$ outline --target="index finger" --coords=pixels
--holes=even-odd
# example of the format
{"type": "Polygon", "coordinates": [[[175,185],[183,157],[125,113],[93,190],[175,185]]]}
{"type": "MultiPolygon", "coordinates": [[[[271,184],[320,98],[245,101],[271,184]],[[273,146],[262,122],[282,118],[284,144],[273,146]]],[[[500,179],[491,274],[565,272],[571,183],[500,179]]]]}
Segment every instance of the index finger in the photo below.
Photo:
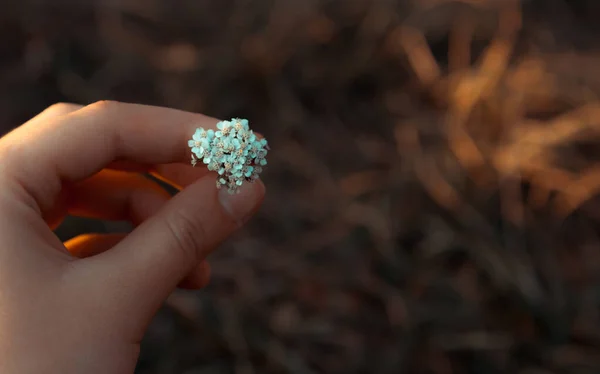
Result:
{"type": "Polygon", "coordinates": [[[81,180],[93,175],[111,162],[117,160],[127,160],[148,164],[187,162],[190,158],[187,142],[197,127],[214,128],[219,120],[202,115],[169,108],[107,101],[103,101],[88,106],[64,116],[32,126],[24,125],[15,130],[0,141],[0,156],[4,160],[2,168],[6,175],[13,180],[34,198],[42,211],[51,208],[64,183],[81,180]]]}

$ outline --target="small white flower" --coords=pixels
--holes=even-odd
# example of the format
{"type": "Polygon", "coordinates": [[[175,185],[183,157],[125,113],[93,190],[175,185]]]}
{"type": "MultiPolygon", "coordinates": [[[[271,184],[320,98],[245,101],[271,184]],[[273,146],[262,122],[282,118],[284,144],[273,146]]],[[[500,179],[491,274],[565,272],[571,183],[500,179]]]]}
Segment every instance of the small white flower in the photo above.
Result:
{"type": "Polygon", "coordinates": [[[230,193],[239,192],[239,187],[245,182],[251,183],[258,179],[259,175],[262,171],[262,166],[267,165],[266,156],[269,149],[266,140],[258,138],[249,128],[247,119],[234,118],[230,121],[222,121],[217,124],[217,131],[211,130],[197,129],[188,143],[192,151],[192,165],[195,166],[202,161],[210,171],[216,171],[220,176],[216,183],[217,188],[226,187],[230,193]]]}

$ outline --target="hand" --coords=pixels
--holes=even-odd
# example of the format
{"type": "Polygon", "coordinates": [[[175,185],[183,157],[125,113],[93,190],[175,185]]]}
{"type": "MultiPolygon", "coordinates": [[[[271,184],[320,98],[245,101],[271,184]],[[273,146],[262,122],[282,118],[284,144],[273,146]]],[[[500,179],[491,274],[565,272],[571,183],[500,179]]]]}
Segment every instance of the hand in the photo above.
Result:
{"type": "Polygon", "coordinates": [[[198,127],[213,128],[218,120],[195,114],[164,108],[112,102],[100,102],[86,107],[67,104],[56,104],[0,140],[0,374],[133,373],[144,331],[161,304],[176,287],[200,288],[206,284],[210,272],[205,259],[212,249],[248,220],[260,204],[264,195],[264,185],[259,181],[253,184],[245,183],[237,196],[216,189],[214,176],[203,167],[191,168],[187,141],[198,127]],[[130,220],[136,228],[129,235],[83,235],[63,244],[52,232],[67,214],[104,219],[130,220]],[[181,188],[181,192],[172,197],[151,181],[137,172],[151,172],[181,188]]]}

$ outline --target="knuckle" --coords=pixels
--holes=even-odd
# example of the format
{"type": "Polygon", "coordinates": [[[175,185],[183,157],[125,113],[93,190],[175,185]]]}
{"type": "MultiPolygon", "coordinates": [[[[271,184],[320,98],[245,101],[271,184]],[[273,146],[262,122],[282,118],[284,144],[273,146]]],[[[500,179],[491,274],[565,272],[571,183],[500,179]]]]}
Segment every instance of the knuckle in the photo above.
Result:
{"type": "Polygon", "coordinates": [[[167,217],[167,226],[173,238],[174,245],[181,255],[182,260],[187,264],[196,264],[200,261],[203,248],[206,242],[207,235],[206,230],[203,224],[197,220],[193,219],[189,215],[182,211],[177,211],[167,217]]]}
{"type": "Polygon", "coordinates": [[[75,104],[62,102],[60,102],[52,105],[47,108],[44,112],[51,114],[65,114],[76,110],[80,108],[80,106],[75,104]]]}
{"type": "Polygon", "coordinates": [[[104,112],[117,110],[115,109],[118,108],[119,104],[117,101],[109,100],[101,100],[94,103],[88,105],[86,108],[92,111],[104,112]]]}

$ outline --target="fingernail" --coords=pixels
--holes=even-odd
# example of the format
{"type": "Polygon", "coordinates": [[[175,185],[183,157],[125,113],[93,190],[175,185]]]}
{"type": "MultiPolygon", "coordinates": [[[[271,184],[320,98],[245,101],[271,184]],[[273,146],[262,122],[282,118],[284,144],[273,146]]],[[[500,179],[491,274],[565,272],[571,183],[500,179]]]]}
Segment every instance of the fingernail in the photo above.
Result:
{"type": "Polygon", "coordinates": [[[261,200],[264,194],[264,185],[258,180],[253,183],[244,183],[239,189],[239,193],[231,194],[228,192],[226,188],[221,188],[218,193],[220,203],[225,211],[227,211],[236,222],[240,226],[246,223],[261,200]]]}

